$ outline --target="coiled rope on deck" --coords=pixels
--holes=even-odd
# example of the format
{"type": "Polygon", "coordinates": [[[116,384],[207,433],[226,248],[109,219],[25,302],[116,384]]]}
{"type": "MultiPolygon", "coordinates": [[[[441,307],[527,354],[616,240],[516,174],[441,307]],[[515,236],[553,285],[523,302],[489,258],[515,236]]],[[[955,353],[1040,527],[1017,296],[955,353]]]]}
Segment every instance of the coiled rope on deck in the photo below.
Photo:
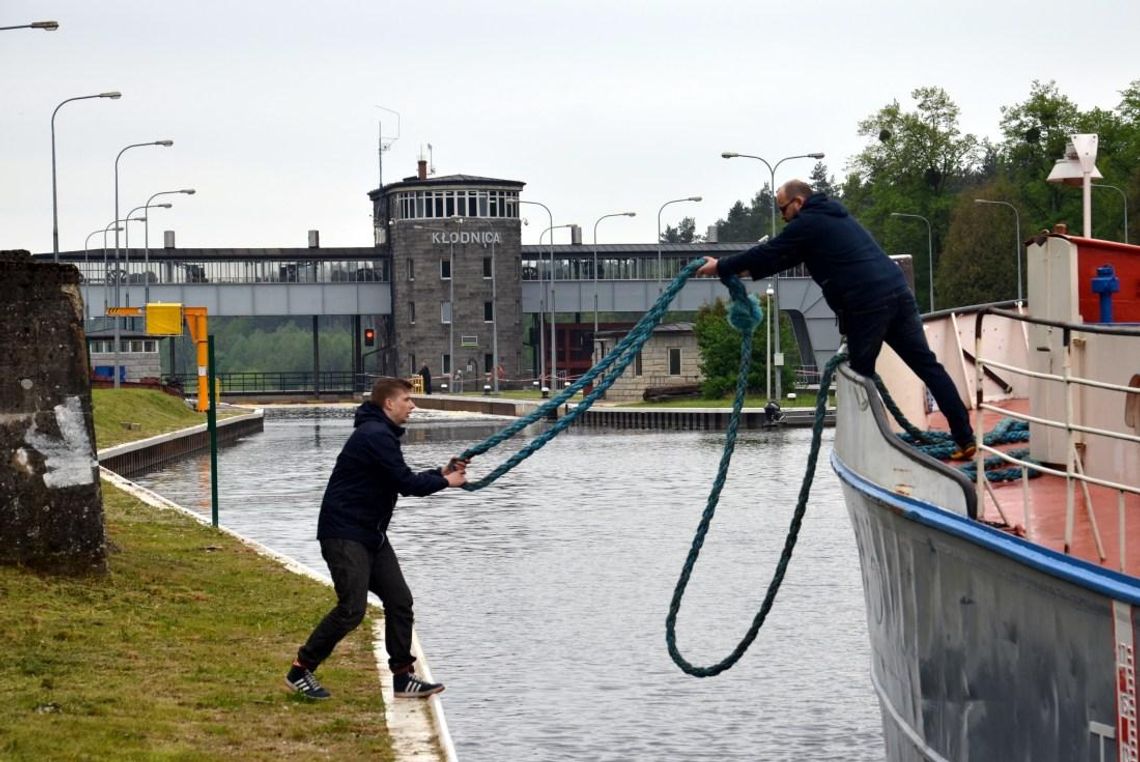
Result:
{"type": "MultiPolygon", "coordinates": [[[[948,432],[933,430],[921,431],[908,420],[894,401],[881,378],[876,373],[874,381],[884,404],[895,420],[905,431],[897,436],[916,449],[939,460],[947,460],[958,448],[948,432]]],[[[983,443],[990,447],[1029,441],[1029,422],[1005,416],[992,429],[983,435],[983,443]]],[[[991,456],[983,460],[987,480],[993,482],[1010,481],[1021,478],[1021,467],[1011,466],[999,456],[991,456]]],[[[1007,456],[1039,465],[1036,460],[1028,457],[1029,452],[1026,448],[1007,452],[1007,456]]],[[[957,467],[972,480],[977,477],[976,464],[972,461],[957,467]]],[[[1028,478],[1041,477],[1041,471],[1029,468],[1028,478]]]]}

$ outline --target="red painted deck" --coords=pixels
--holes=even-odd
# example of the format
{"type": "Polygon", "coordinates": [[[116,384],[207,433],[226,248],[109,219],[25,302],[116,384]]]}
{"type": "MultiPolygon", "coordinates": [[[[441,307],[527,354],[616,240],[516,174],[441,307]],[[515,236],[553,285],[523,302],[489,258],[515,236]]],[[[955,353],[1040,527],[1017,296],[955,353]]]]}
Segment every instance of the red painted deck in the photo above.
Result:
{"type": "MultiPolygon", "coordinates": [[[[1125,572],[1140,577],[1140,495],[1125,493],[1125,524],[1121,525],[1119,514],[1119,492],[1097,485],[1088,485],[1088,501],[1080,482],[1074,481],[1074,511],[1072,555],[1113,570],[1121,570],[1121,538],[1124,537],[1125,572]]],[[[991,482],[992,494],[987,491],[980,518],[988,522],[1004,523],[1002,517],[1012,527],[1007,530],[1024,536],[1029,540],[1064,554],[1067,496],[1066,479],[1046,474],[1028,480],[1028,500],[1023,493],[1023,481],[991,482]]],[[[1028,411],[1027,400],[1010,400],[998,404],[1003,408],[1023,413],[1028,411]]],[[[940,413],[928,415],[928,428],[945,431],[949,428],[940,413]]],[[[1000,419],[997,414],[986,411],[987,431],[1000,419]]],[[[1027,443],[1015,443],[998,449],[1009,450],[1027,447],[1027,443]]]]}

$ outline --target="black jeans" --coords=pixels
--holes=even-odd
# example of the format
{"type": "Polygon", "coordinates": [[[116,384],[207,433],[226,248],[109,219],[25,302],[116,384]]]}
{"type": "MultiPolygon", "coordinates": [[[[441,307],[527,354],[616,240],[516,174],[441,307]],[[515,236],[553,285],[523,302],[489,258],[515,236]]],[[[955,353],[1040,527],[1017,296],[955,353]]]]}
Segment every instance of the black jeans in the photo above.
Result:
{"type": "Polygon", "coordinates": [[[394,672],[408,671],[415,660],[411,653],[413,625],[413,599],[391,545],[386,539],[374,552],[361,543],[345,539],[321,539],[320,543],[322,554],[330,570],[338,600],[336,606],[324,617],[298,652],[298,660],[312,671],[331,654],[337,643],[360,624],[366,612],[368,591],[372,591],[380,598],[384,606],[386,648],[389,655],[389,667],[394,672]]]}
{"type": "Polygon", "coordinates": [[[967,410],[953,382],[929,347],[923,329],[916,302],[908,289],[891,295],[872,308],[855,311],[845,311],[843,316],[846,330],[850,368],[865,376],[873,376],[877,358],[885,341],[927,386],[948,422],[954,441],[961,447],[974,441],[974,435],[967,410]]]}

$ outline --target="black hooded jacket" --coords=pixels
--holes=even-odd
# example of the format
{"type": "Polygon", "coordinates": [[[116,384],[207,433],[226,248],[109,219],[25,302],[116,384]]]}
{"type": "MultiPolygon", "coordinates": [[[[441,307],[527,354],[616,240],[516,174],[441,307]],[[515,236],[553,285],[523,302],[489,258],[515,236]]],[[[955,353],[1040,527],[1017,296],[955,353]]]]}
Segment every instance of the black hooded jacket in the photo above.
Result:
{"type": "Polygon", "coordinates": [[[357,409],[354,424],[355,428],[338,457],[324,494],[318,521],[317,539],[352,539],[374,549],[382,544],[399,495],[427,496],[445,488],[449,485],[439,469],[413,473],[404,461],[399,440],[405,430],[391,421],[379,406],[366,402],[357,409]]]}
{"type": "Polygon", "coordinates": [[[720,276],[748,271],[755,281],[803,263],[813,279],[821,288],[828,305],[837,313],[874,307],[880,300],[908,287],[901,268],[888,257],[869,233],[853,219],[842,204],[816,192],[808,198],[799,212],[774,239],[743,252],[718,259],[717,269],[720,276]]]}

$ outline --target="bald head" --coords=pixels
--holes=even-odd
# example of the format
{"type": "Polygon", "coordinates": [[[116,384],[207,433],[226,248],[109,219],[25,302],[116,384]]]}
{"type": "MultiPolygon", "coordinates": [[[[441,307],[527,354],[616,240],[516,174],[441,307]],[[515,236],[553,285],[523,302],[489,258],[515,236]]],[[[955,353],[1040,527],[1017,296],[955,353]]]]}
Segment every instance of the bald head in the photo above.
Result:
{"type": "Polygon", "coordinates": [[[789,222],[797,216],[800,210],[812,194],[811,186],[799,179],[786,182],[776,192],[775,199],[784,221],[789,222]]]}
{"type": "Polygon", "coordinates": [[[780,191],[785,200],[789,201],[796,198],[799,198],[805,201],[812,195],[813,191],[810,185],[803,181],[798,179],[794,179],[787,182],[780,187],[780,191]]]}

